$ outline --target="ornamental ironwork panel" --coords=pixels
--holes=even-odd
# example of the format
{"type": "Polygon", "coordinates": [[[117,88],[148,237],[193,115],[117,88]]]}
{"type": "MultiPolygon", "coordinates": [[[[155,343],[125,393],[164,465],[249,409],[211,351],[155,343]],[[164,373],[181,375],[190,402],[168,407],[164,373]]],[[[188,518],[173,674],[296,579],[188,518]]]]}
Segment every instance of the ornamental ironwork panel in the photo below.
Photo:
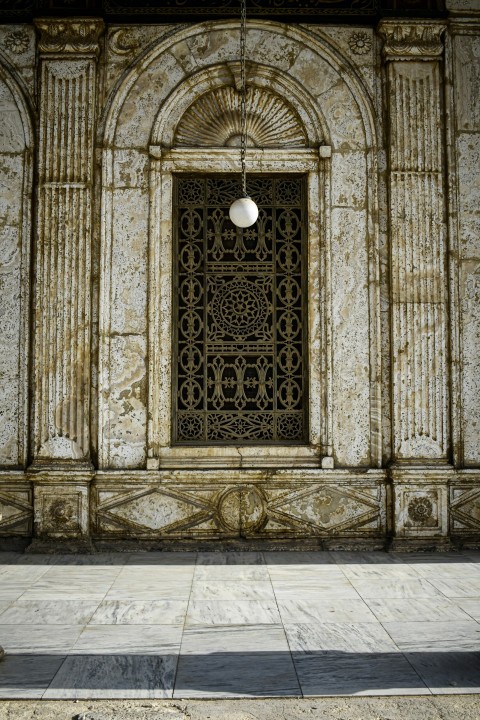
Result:
{"type": "Polygon", "coordinates": [[[234,226],[227,215],[230,203],[241,195],[241,179],[221,176],[177,176],[174,185],[175,248],[174,373],[173,442],[181,444],[246,444],[265,443],[300,444],[308,440],[305,350],[307,315],[305,292],[306,284],[306,188],[303,176],[256,177],[249,180],[249,191],[259,207],[259,218],[252,227],[243,230],[234,226]]]}

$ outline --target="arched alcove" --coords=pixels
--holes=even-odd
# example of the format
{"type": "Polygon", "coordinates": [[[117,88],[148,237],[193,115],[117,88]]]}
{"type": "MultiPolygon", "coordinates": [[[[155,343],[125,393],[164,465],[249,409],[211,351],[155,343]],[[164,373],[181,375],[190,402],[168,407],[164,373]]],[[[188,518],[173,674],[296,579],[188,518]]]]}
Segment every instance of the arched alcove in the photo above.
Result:
{"type": "MultiPolygon", "coordinates": [[[[166,419],[170,415],[171,329],[171,176],[177,172],[237,172],[238,152],[228,144],[235,131],[235,90],[238,71],[238,33],[234,22],[220,22],[183,28],[148,48],[119,82],[102,122],[104,132],[102,218],[102,241],[99,456],[102,468],[139,468],[163,466],[172,456],[166,419]],[[206,129],[215,104],[223,107],[223,137],[217,141],[206,129]],[[196,115],[205,117],[205,124],[195,122],[196,115]]],[[[313,434],[309,455],[294,461],[319,465],[325,454],[344,466],[375,466],[380,462],[378,340],[376,316],[378,312],[375,134],[372,106],[364,86],[354,68],[329,39],[302,28],[267,22],[253,22],[249,24],[249,69],[247,78],[252,105],[271,102],[288,119],[283,139],[275,139],[274,123],[267,126],[271,141],[252,141],[248,159],[250,172],[305,172],[309,179],[309,266],[314,322],[309,338],[312,365],[318,364],[311,381],[310,396],[313,434]]]]}

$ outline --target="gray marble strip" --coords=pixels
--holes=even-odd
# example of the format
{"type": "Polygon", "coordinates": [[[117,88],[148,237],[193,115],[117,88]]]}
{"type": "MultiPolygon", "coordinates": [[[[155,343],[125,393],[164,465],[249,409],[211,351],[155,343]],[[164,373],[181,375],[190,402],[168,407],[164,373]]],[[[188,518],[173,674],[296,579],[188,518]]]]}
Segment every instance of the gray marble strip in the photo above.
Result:
{"type": "Polygon", "coordinates": [[[109,654],[99,655],[71,656],[67,658],[43,696],[46,699],[105,698],[168,698],[172,696],[177,659],[177,655],[145,655],[109,654]]]}

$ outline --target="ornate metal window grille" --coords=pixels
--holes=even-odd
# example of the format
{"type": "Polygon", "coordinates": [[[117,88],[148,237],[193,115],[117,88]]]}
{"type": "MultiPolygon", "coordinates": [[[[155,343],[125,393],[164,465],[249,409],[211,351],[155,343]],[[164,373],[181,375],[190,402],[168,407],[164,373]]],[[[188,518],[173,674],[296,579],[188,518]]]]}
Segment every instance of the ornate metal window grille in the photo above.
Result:
{"type": "Polygon", "coordinates": [[[308,441],[305,350],[307,318],[306,295],[306,182],[302,176],[257,177],[249,179],[249,190],[260,208],[258,221],[253,227],[242,230],[233,225],[228,216],[228,208],[241,192],[239,177],[197,176],[176,176],[174,184],[175,263],[173,437],[176,444],[300,444],[308,441]]]}

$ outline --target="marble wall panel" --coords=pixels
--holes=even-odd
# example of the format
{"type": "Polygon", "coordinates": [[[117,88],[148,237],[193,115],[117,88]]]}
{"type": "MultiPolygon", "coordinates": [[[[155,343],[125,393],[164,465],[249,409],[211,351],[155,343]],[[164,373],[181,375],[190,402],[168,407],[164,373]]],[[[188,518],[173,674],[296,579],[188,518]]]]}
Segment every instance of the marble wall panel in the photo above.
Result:
{"type": "Polygon", "coordinates": [[[161,104],[176,85],[185,77],[185,73],[178,60],[169,53],[165,53],[158,58],[141,74],[135,69],[132,73],[140,74],[122,107],[115,133],[115,144],[119,147],[127,147],[140,148],[145,150],[148,146],[154,118],[161,104]]]}
{"type": "Polygon", "coordinates": [[[335,463],[341,466],[369,465],[370,461],[370,434],[369,339],[368,286],[367,236],[366,213],[348,208],[333,208],[331,216],[332,234],[333,378],[333,435],[335,463]]]}
{"type": "Polygon", "coordinates": [[[110,341],[110,388],[104,393],[103,402],[108,403],[108,411],[104,414],[107,426],[100,429],[108,448],[108,466],[114,468],[142,468],[146,461],[146,404],[147,400],[146,373],[146,339],[144,335],[113,335],[110,341]]]}
{"type": "Polygon", "coordinates": [[[460,252],[464,258],[480,257],[480,177],[478,171],[480,164],[480,123],[478,133],[460,133],[457,138],[457,149],[459,200],[459,236],[460,252]]]}
{"type": "Polygon", "coordinates": [[[26,362],[22,336],[22,241],[23,217],[23,196],[25,177],[25,139],[21,116],[14,99],[5,83],[0,80],[0,294],[1,298],[0,311],[0,466],[19,465],[22,461],[22,437],[24,430],[22,413],[22,382],[21,363],[26,362]]]}
{"type": "MultiPolygon", "coordinates": [[[[122,188],[113,192],[113,231],[112,266],[112,294],[111,333],[126,333],[140,334],[146,332],[147,314],[147,279],[148,215],[148,195],[145,190],[134,188],[122,188]]],[[[115,167],[118,173],[122,173],[122,166],[115,167]]]]}
{"type": "Polygon", "coordinates": [[[345,152],[335,152],[332,156],[332,183],[331,202],[333,207],[349,207],[356,210],[364,210],[366,206],[367,185],[366,187],[366,157],[364,151],[347,151],[345,152]]]}
{"type": "Polygon", "coordinates": [[[480,127],[480,105],[478,101],[480,90],[480,37],[474,34],[468,35],[461,34],[454,38],[455,75],[455,86],[454,90],[457,121],[457,127],[459,131],[478,131],[480,127]]]}
{"type": "Polygon", "coordinates": [[[479,23],[460,25],[455,28],[458,34],[453,37],[454,107],[456,134],[455,143],[457,170],[459,273],[460,316],[461,338],[461,432],[463,452],[463,461],[468,468],[478,466],[480,459],[480,239],[480,179],[478,169],[480,165],[480,36],[474,32],[479,23]]]}
{"type": "Polygon", "coordinates": [[[461,315],[462,331],[462,427],[464,462],[468,466],[476,466],[480,460],[480,368],[479,364],[480,352],[480,257],[473,260],[465,260],[461,263],[460,272],[461,315]]]}

